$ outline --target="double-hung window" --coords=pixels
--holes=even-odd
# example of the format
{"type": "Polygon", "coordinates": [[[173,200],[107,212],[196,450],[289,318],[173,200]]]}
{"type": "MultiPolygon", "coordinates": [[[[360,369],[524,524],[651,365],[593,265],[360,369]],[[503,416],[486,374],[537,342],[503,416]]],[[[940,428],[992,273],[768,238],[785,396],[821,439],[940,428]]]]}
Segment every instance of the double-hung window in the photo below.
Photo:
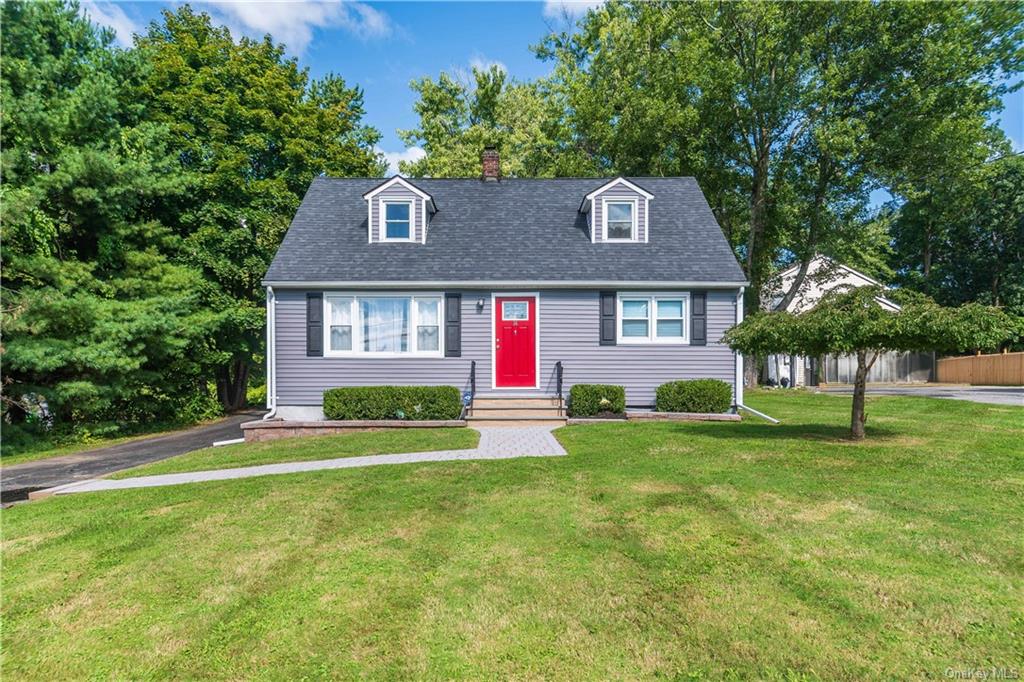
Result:
{"type": "Polygon", "coordinates": [[[689,294],[623,294],[618,297],[619,316],[618,329],[618,344],[670,343],[683,344],[688,343],[688,331],[687,318],[689,303],[689,294]]]}
{"type": "Polygon", "coordinates": [[[609,198],[604,201],[605,241],[637,241],[637,204],[635,200],[629,199],[615,199],[609,198]]]}
{"type": "Polygon", "coordinates": [[[390,240],[407,241],[411,239],[412,203],[408,201],[383,201],[383,208],[385,229],[384,240],[390,240]]]}
{"type": "Polygon", "coordinates": [[[325,329],[325,356],[344,356],[363,355],[370,356],[396,356],[407,355],[440,356],[442,347],[441,312],[442,298],[437,295],[358,295],[326,294],[325,299],[325,318],[328,322],[325,329]]]}

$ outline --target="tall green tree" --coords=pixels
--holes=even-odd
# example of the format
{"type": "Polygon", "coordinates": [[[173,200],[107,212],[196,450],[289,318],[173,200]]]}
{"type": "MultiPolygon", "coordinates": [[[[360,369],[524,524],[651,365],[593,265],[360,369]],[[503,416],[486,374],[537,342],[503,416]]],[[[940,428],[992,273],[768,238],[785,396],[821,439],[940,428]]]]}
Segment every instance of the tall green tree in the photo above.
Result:
{"type": "MultiPolygon", "coordinates": [[[[734,2],[654,3],[613,1],[583,18],[574,30],[548,35],[537,54],[555,62],[553,88],[563,102],[574,144],[591,156],[606,173],[696,174],[752,282],[747,304],[752,311],[761,307],[764,286],[776,269],[797,260],[806,266],[817,251],[833,252],[857,239],[869,190],[881,185],[892,187],[922,162],[960,163],[965,155],[983,156],[994,132],[987,116],[997,110],[1006,79],[1019,72],[1023,8],[1017,3],[810,3],[734,2]],[[925,153],[942,137],[945,156],[925,153]]],[[[806,270],[802,267],[792,290],[798,289],[806,270]]]]}
{"type": "Polygon", "coordinates": [[[165,127],[147,121],[133,90],[142,80],[143,66],[133,52],[112,48],[113,33],[95,28],[80,16],[76,4],[5,2],[0,7],[3,29],[0,71],[2,194],[4,411],[8,422],[23,422],[33,406],[45,401],[60,428],[93,422],[140,422],[179,416],[192,397],[201,401],[206,386],[192,357],[208,323],[198,300],[199,277],[189,268],[172,262],[180,242],[158,219],[156,207],[181,198],[189,184],[180,170],[165,127]]]}
{"type": "Polygon", "coordinates": [[[910,200],[899,207],[892,229],[894,249],[893,264],[899,283],[927,293],[948,306],[973,301],[1000,306],[1017,315],[1024,316],[1024,155],[1008,155],[957,173],[954,181],[945,184],[935,183],[934,189],[910,200]]]}
{"type": "Polygon", "coordinates": [[[203,301],[217,318],[202,359],[214,374],[219,398],[228,410],[243,405],[250,371],[263,346],[264,310],[260,282],[310,181],[317,175],[372,176],[383,173],[383,163],[373,149],[380,137],[377,131],[363,124],[362,92],[332,74],[315,81],[269,37],[234,41],[227,28],[214,25],[209,16],[185,5],[174,12],[165,11],[161,22],[151,24],[146,34],[137,39],[137,49],[149,66],[145,82],[136,91],[151,120],[169,127],[182,172],[197,179],[189,194],[165,206],[165,220],[183,240],[183,261],[199,269],[204,277],[203,301]]]}
{"type": "Polygon", "coordinates": [[[417,177],[475,177],[481,173],[480,154],[484,147],[495,146],[501,155],[502,173],[507,176],[534,177],[585,174],[589,166],[580,163],[582,157],[567,152],[560,144],[559,113],[540,83],[525,83],[509,80],[504,70],[496,65],[486,69],[473,68],[469,82],[442,71],[436,81],[426,78],[415,80],[411,85],[419,98],[414,108],[419,117],[419,125],[414,129],[399,131],[405,145],[418,145],[427,153],[422,159],[402,162],[399,167],[404,174],[417,177]]]}

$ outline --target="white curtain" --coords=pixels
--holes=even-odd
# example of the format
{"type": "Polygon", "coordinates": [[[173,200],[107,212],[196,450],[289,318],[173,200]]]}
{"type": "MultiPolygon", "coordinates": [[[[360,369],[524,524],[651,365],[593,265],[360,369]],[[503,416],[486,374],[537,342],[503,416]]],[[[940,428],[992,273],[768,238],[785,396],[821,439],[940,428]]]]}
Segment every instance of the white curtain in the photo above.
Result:
{"type": "Polygon", "coordinates": [[[406,298],[359,298],[363,336],[363,351],[368,352],[406,352],[408,348],[409,314],[410,299],[406,298]]]}

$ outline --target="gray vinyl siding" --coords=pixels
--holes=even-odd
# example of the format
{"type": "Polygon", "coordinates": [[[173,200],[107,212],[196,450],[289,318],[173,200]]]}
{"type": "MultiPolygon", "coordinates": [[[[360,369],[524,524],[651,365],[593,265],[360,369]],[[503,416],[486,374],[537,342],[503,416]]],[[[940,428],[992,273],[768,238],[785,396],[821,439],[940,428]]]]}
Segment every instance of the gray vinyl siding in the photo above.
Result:
{"type": "Polygon", "coordinates": [[[637,203],[638,223],[637,232],[638,242],[645,242],[647,238],[648,223],[647,216],[647,203],[644,196],[620,184],[595,197],[592,212],[592,218],[591,229],[594,235],[594,241],[599,243],[603,241],[603,200],[608,199],[635,199],[637,203]]]}
{"type": "Polygon", "coordinates": [[[382,200],[407,200],[412,201],[412,221],[411,232],[415,241],[420,243],[423,239],[423,212],[425,208],[424,200],[401,185],[396,184],[380,192],[370,199],[370,208],[371,242],[381,241],[384,233],[380,208],[382,200]]]}
{"type": "Polygon", "coordinates": [[[625,386],[629,406],[652,406],[657,385],[674,379],[717,378],[733,384],[735,373],[734,354],[718,340],[735,319],[735,290],[708,291],[708,346],[633,345],[629,346],[599,346],[599,300],[597,290],[553,290],[540,292],[539,314],[540,334],[540,371],[538,391],[492,389],[491,356],[491,291],[462,291],[462,356],[458,358],[354,358],[306,357],[305,351],[305,291],[283,290],[277,292],[276,313],[276,338],[278,405],[321,405],[323,391],[330,387],[387,384],[437,385],[446,384],[468,389],[471,361],[476,360],[477,394],[553,395],[555,391],[555,362],[563,362],[565,394],[574,383],[613,383],[625,386]],[[476,307],[479,299],[485,301],[481,310],[476,307]]]}

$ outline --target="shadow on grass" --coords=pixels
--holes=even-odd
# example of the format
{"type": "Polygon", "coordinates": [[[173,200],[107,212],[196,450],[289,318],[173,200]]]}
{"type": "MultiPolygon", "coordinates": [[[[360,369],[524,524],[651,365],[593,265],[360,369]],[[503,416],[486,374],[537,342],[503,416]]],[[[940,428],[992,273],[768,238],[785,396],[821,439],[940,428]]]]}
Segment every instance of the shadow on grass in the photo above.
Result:
{"type": "Polygon", "coordinates": [[[825,424],[771,424],[763,422],[742,422],[738,423],[683,423],[673,424],[673,429],[684,435],[698,435],[721,439],[764,440],[810,440],[828,442],[845,442],[852,443],[879,440],[883,441],[904,435],[891,429],[867,426],[865,441],[856,441],[851,437],[849,425],[844,426],[825,424]]]}

